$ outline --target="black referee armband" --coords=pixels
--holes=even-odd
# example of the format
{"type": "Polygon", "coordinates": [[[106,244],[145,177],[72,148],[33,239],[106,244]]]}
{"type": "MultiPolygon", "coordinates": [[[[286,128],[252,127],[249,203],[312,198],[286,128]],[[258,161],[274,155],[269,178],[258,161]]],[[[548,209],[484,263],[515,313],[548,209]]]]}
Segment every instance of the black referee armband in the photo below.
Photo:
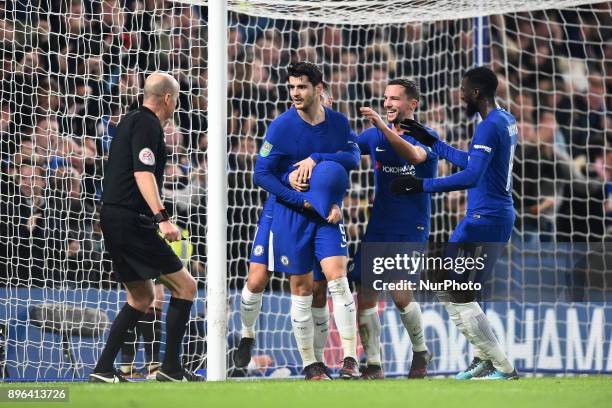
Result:
{"type": "Polygon", "coordinates": [[[167,210],[165,209],[161,209],[158,213],[153,216],[153,221],[158,224],[162,222],[167,221],[169,220],[169,216],[167,210]]]}

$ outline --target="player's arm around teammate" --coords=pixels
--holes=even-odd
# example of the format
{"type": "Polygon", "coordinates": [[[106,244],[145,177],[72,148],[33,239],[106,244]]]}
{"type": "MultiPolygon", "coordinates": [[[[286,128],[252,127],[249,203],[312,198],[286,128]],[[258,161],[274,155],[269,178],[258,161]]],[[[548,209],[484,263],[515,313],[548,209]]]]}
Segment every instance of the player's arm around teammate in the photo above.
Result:
{"type": "MultiPolygon", "coordinates": [[[[313,169],[310,192],[301,193],[288,188],[281,182],[281,176],[292,165],[316,153],[336,153],[346,146],[350,137],[350,127],[345,116],[321,105],[322,74],[314,64],[302,62],[289,67],[288,80],[293,107],[274,120],[270,126],[255,167],[255,183],[277,196],[272,228],[274,256],[274,267],[290,275],[292,298],[292,322],[294,333],[306,372],[306,378],[326,378],[315,358],[313,346],[312,293],[312,266],[319,261],[325,275],[335,276],[341,273],[331,270],[346,265],[346,261],[337,263],[320,262],[327,258],[346,255],[346,245],[341,238],[342,226],[329,224],[325,219],[329,218],[333,203],[338,204],[346,192],[348,177],[345,170],[340,165],[330,162],[324,166],[318,165],[313,169]],[[343,171],[346,182],[336,191],[336,179],[324,176],[318,179],[315,174],[324,170],[343,171]],[[306,196],[316,190],[312,182],[319,179],[329,199],[306,196]],[[302,210],[310,204],[322,218],[302,210]]],[[[342,375],[353,379],[357,373],[355,338],[356,334],[355,308],[346,277],[328,282],[335,308],[334,315],[345,353],[342,375]]]]}
{"type": "MultiPolygon", "coordinates": [[[[334,161],[340,164],[349,172],[358,167],[361,153],[357,144],[356,136],[352,134],[346,149],[333,153],[316,153],[294,165],[295,169],[287,177],[287,181],[294,190],[305,192],[310,188],[310,177],[315,166],[322,161],[334,161]]],[[[314,336],[314,352],[317,362],[325,367],[324,353],[328,338],[330,313],[327,300],[327,294],[328,290],[326,277],[321,271],[321,265],[315,264],[313,273],[312,308],[312,313],[315,331],[314,336]]],[[[321,96],[322,105],[329,108],[333,108],[333,96],[328,86],[324,84],[321,96]]],[[[342,213],[339,207],[334,203],[327,219],[327,223],[338,224],[342,219],[342,213]]]]}

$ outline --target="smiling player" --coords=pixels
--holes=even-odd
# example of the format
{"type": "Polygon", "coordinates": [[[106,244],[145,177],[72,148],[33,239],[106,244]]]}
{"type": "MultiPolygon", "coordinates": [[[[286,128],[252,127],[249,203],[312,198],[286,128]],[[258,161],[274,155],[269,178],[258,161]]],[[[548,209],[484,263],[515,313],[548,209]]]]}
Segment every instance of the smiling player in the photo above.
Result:
{"type": "Polygon", "coordinates": [[[334,306],[334,319],[340,335],[344,353],[343,364],[340,373],[342,378],[357,378],[359,374],[356,358],[356,318],[354,302],[346,276],[347,248],[343,223],[332,224],[333,214],[324,219],[325,214],[305,211],[312,206],[306,199],[306,194],[287,188],[282,181],[284,174],[298,163],[298,182],[307,183],[317,163],[322,160],[322,154],[335,153],[339,151],[355,151],[354,167],[358,166],[359,150],[352,138],[348,121],[345,116],[321,105],[322,74],[315,65],[305,62],[299,62],[288,67],[288,80],[293,107],[275,119],[268,129],[265,142],[260,151],[255,168],[254,183],[276,196],[270,236],[272,242],[269,269],[290,274],[291,300],[291,317],[294,333],[303,362],[306,379],[325,379],[329,378],[314,356],[312,304],[313,269],[315,262],[319,263],[326,278],[334,306]]]}
{"type": "MultiPolygon", "coordinates": [[[[252,248],[247,281],[241,293],[240,314],[242,327],[240,343],[234,357],[234,364],[239,368],[247,367],[251,359],[252,350],[255,344],[255,325],[261,311],[263,291],[268,284],[271,273],[268,269],[269,251],[269,238],[272,222],[275,197],[270,195],[263,207],[252,248]]],[[[314,351],[316,361],[324,366],[325,371],[329,373],[323,359],[325,346],[327,342],[329,329],[329,309],[327,305],[327,283],[320,270],[320,266],[315,264],[314,270],[313,297],[312,311],[315,328],[314,335],[314,351]]],[[[348,171],[354,168],[356,155],[353,147],[352,151],[320,154],[320,161],[335,161],[343,165],[348,171]]],[[[291,172],[288,178],[284,176],[282,180],[285,184],[289,183],[298,191],[305,191],[310,188],[309,181],[297,183],[297,177],[300,172],[300,165],[297,169],[291,172]]],[[[328,86],[323,85],[321,96],[321,104],[326,107],[331,108],[333,103],[333,97],[328,86]]]]}
{"type": "MultiPolygon", "coordinates": [[[[362,243],[427,243],[430,226],[430,195],[426,193],[408,197],[400,197],[391,193],[390,185],[397,178],[408,174],[423,177],[435,177],[437,173],[437,155],[409,135],[399,135],[403,133],[398,124],[404,119],[413,118],[419,103],[420,92],[415,82],[405,79],[395,79],[388,82],[384,96],[384,104],[388,124],[384,122],[378,114],[369,107],[361,107],[361,114],[370,120],[374,126],[362,132],[358,137],[358,143],[362,154],[369,154],[374,165],[375,185],[375,197],[371,215],[362,243]],[[399,138],[405,143],[389,143],[386,135],[390,133],[399,138]]],[[[373,272],[363,270],[361,264],[362,244],[354,258],[349,277],[356,283],[358,291],[359,328],[361,338],[367,357],[367,368],[362,374],[363,379],[379,379],[384,378],[381,362],[380,347],[381,326],[377,302],[379,293],[372,288],[362,284],[361,274],[373,272]]],[[[411,339],[413,351],[413,358],[409,374],[409,378],[422,378],[426,376],[428,364],[432,357],[425,343],[420,305],[412,299],[411,291],[391,291],[393,300],[400,313],[400,318],[411,339]]],[[[437,137],[432,130],[428,130],[434,138],[437,137]]]]}

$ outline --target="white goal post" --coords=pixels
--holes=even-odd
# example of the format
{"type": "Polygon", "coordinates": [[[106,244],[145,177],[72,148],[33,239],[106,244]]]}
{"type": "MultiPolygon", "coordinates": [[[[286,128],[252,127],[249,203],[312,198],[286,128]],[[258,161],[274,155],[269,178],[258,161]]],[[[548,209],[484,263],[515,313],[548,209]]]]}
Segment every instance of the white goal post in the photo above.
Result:
{"type": "Polygon", "coordinates": [[[208,261],[207,302],[208,306],[207,325],[208,355],[207,380],[217,381],[226,379],[227,371],[227,311],[227,192],[227,132],[227,13],[225,1],[213,2],[209,3],[209,13],[208,38],[215,38],[208,45],[208,62],[215,61],[208,65],[209,72],[208,93],[209,102],[208,155],[208,209],[209,217],[207,233],[207,257],[208,261]]]}

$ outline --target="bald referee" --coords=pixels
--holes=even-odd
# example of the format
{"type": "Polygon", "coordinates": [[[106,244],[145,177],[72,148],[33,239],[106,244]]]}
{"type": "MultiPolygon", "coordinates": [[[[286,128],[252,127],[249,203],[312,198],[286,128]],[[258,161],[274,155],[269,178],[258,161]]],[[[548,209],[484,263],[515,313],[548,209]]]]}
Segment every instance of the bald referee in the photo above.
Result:
{"type": "Polygon", "coordinates": [[[127,381],[114,366],[114,361],[124,341],[126,332],[134,327],[154,301],[154,279],[159,278],[171,293],[166,322],[166,349],[163,363],[155,378],[159,381],[203,381],[202,377],[185,370],[180,363],[179,353],[197,287],[195,281],[169,246],[160,236],[158,230],[167,241],[176,241],[181,239],[180,231],[170,220],[161,200],[160,193],[166,161],[166,149],[163,126],[173,116],[179,94],[179,86],[174,78],[164,73],[153,73],[145,81],[143,106],[127,114],[121,121],[111,144],[103,185],[101,224],[106,248],[110,254],[117,279],[124,285],[127,292],[127,302],[117,315],[111,327],[108,339],[96,366],[88,379],[92,382],[114,383],[127,381]]]}

